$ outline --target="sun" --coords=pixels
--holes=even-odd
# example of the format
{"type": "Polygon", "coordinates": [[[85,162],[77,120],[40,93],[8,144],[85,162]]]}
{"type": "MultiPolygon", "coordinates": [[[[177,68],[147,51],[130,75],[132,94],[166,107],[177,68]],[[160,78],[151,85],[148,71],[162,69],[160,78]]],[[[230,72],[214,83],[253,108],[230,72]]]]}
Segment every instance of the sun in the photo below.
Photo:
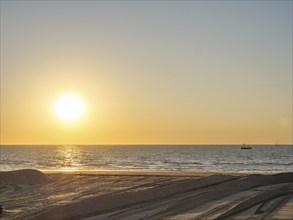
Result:
{"type": "Polygon", "coordinates": [[[85,111],[84,104],[81,99],[77,96],[73,94],[66,94],[58,98],[54,105],[55,112],[60,119],[67,122],[74,122],[81,118],[84,114],[84,109],[85,111]]]}

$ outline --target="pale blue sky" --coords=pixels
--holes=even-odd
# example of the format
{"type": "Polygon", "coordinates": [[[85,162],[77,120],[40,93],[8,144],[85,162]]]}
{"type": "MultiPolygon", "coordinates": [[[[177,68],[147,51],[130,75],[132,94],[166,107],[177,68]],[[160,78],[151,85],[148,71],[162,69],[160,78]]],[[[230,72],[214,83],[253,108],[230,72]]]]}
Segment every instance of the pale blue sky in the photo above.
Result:
{"type": "MultiPolygon", "coordinates": [[[[55,97],[67,91],[73,91],[81,95],[89,103],[90,120],[81,127],[90,134],[75,140],[76,142],[129,143],[236,143],[246,142],[271,143],[277,138],[286,143],[292,142],[292,1],[138,1],[40,1],[1,1],[1,111],[3,136],[4,142],[44,142],[52,143],[54,135],[47,137],[44,133],[52,132],[54,126],[39,122],[48,117],[46,110],[55,97]],[[31,131],[39,133],[40,140],[28,139],[15,135],[26,129],[28,121],[32,124],[31,131]],[[96,131],[102,135],[98,138],[94,135],[96,131]],[[23,113],[14,110],[22,107],[23,113]]],[[[59,142],[67,142],[60,137],[59,142]]]]}

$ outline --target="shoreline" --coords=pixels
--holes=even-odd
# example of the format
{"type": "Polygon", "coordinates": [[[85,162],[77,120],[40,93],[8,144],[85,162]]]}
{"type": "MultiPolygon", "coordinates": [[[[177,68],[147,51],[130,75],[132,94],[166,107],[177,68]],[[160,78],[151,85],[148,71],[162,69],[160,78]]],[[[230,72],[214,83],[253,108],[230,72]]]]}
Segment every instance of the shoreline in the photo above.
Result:
{"type": "MultiPolygon", "coordinates": [[[[46,170],[40,169],[39,171],[46,174],[62,174],[83,175],[98,175],[131,176],[180,176],[184,177],[184,176],[188,177],[197,176],[221,175],[223,175],[244,176],[257,174],[262,175],[271,175],[275,174],[284,173],[285,172],[212,172],[180,171],[170,171],[148,170],[46,170]]],[[[0,170],[0,172],[6,172],[17,171],[19,170],[0,170]]]]}
{"type": "Polygon", "coordinates": [[[47,174],[61,173],[64,174],[72,174],[93,175],[102,175],[129,176],[174,176],[174,177],[178,176],[185,177],[201,176],[220,175],[232,175],[243,176],[253,174],[261,174],[265,175],[268,173],[248,173],[226,172],[199,172],[177,171],[160,171],[134,170],[67,170],[39,170],[47,174]]]}

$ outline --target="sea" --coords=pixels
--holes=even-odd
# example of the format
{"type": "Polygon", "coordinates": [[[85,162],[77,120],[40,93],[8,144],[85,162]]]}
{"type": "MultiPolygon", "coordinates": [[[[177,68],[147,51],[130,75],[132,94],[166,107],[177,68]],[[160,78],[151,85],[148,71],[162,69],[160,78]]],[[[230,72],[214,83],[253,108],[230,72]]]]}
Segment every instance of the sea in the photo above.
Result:
{"type": "Polygon", "coordinates": [[[101,171],[108,170],[131,171],[174,171],[197,172],[233,172],[256,173],[270,173],[293,172],[293,145],[282,145],[278,146],[268,145],[253,145],[251,149],[242,150],[240,145],[110,145],[60,145],[46,146],[42,145],[20,146],[8,146],[0,145],[0,170],[4,171],[22,169],[56,170],[67,171],[101,171]]]}

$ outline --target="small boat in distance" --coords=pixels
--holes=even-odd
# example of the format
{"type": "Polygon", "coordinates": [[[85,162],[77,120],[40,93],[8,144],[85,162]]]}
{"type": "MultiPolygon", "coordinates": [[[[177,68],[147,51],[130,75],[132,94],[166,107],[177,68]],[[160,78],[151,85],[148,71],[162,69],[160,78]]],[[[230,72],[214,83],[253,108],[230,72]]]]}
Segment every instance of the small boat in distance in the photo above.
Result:
{"type": "Polygon", "coordinates": [[[244,145],[240,148],[243,149],[251,149],[253,148],[249,145],[243,144],[244,145]]]}

